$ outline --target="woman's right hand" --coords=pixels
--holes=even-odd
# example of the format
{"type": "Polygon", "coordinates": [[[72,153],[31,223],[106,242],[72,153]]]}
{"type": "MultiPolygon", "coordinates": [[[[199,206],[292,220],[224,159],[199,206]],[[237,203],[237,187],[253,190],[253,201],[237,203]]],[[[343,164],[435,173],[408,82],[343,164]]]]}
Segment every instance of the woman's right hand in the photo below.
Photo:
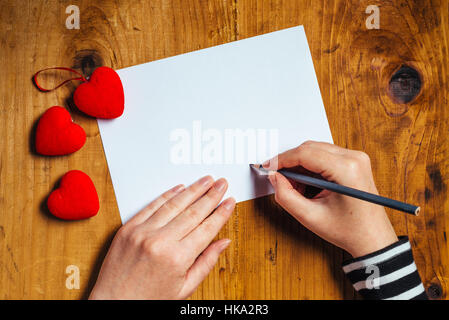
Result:
{"type": "MultiPolygon", "coordinates": [[[[355,258],[377,251],[397,241],[399,241],[383,207],[361,200],[324,190],[310,200],[303,195],[304,186],[288,179],[276,172],[270,172],[269,179],[274,188],[276,201],[288,212],[307,228],[322,238],[347,251],[355,258]]],[[[325,179],[346,186],[377,194],[378,192],[373,179],[369,156],[363,152],[345,149],[329,143],[307,141],[298,147],[287,151],[264,163],[264,167],[270,170],[286,168],[302,167],[321,176],[325,179]]]]}

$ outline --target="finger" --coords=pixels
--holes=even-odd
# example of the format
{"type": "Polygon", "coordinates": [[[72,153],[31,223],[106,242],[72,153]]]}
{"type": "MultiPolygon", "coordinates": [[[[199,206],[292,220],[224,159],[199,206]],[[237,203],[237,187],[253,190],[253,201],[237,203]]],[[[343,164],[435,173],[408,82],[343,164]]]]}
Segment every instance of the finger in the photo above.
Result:
{"type": "Polygon", "coordinates": [[[217,207],[226,192],[228,184],[224,178],[217,180],[207,193],[169,223],[166,227],[169,232],[176,238],[181,239],[183,238],[200,224],[217,207]]]}
{"type": "Polygon", "coordinates": [[[210,243],[214,239],[218,233],[229,219],[235,207],[235,198],[229,198],[222,202],[222,203],[214,212],[189,234],[182,239],[181,243],[185,245],[191,249],[195,254],[195,256],[199,255],[210,243]]]}
{"type": "Polygon", "coordinates": [[[154,200],[143,209],[140,211],[127,222],[127,224],[133,224],[135,225],[140,224],[150,217],[165,203],[181,192],[185,189],[184,185],[180,184],[167,191],[154,200]]]}
{"type": "Polygon", "coordinates": [[[267,161],[263,165],[264,167],[273,170],[280,169],[284,167],[292,167],[300,165],[298,162],[298,154],[303,151],[307,151],[320,150],[329,153],[339,155],[343,154],[344,149],[328,143],[311,141],[306,141],[299,146],[295,148],[286,151],[278,155],[267,161]]]}
{"type": "Polygon", "coordinates": [[[301,222],[314,212],[315,204],[310,200],[306,198],[293,187],[289,180],[282,175],[276,172],[269,175],[269,179],[274,189],[275,193],[275,198],[276,202],[294,217],[301,222]]]}
{"type": "Polygon", "coordinates": [[[189,297],[199,285],[207,276],[212,270],[217,262],[220,255],[230,244],[231,240],[227,239],[223,239],[215,242],[208,246],[206,250],[199,256],[187,272],[186,279],[184,286],[181,292],[181,296],[185,298],[189,297]]]}
{"type": "Polygon", "coordinates": [[[307,146],[312,148],[316,148],[321,150],[333,153],[337,155],[343,156],[347,159],[348,158],[352,158],[356,160],[360,160],[365,161],[367,160],[368,155],[361,151],[357,150],[352,150],[344,148],[341,147],[334,144],[331,144],[326,142],[310,141],[306,141],[306,142],[301,145],[303,146],[307,146]]]}
{"type": "Polygon", "coordinates": [[[334,178],[344,171],[339,170],[342,163],[343,156],[319,148],[313,147],[307,144],[304,144],[296,148],[287,151],[270,160],[268,164],[264,162],[264,167],[267,167],[271,170],[301,166],[310,171],[318,174],[327,179],[336,180],[334,178]],[[278,168],[273,168],[275,166],[278,168]]]}
{"type": "Polygon", "coordinates": [[[155,228],[159,228],[164,226],[204,194],[210,188],[214,181],[211,176],[205,176],[194,183],[183,191],[172,198],[168,201],[163,204],[150,218],[145,221],[148,227],[155,228]]]}
{"type": "Polygon", "coordinates": [[[303,145],[305,144],[315,148],[341,155],[345,155],[349,153],[351,150],[343,148],[334,144],[329,143],[325,142],[315,141],[306,141],[303,145]]]}

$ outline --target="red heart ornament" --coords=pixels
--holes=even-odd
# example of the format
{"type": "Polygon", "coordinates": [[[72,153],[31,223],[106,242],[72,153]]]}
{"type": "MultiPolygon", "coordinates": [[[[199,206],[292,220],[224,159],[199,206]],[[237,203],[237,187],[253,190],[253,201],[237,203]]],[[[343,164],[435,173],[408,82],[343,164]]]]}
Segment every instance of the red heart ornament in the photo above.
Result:
{"type": "Polygon", "coordinates": [[[124,93],[122,83],[117,73],[112,69],[108,67],[98,67],[92,74],[88,82],[81,83],[75,91],[73,97],[75,105],[83,112],[93,117],[109,119],[116,118],[122,115],[124,110],[124,93]]]}
{"type": "Polygon", "coordinates": [[[53,191],[48,198],[47,203],[49,210],[53,215],[61,219],[68,220],[79,220],[89,218],[96,215],[99,210],[99,198],[95,187],[89,176],[83,172],[78,170],[73,170],[68,172],[62,177],[59,188],[53,191]]]}
{"type": "Polygon", "coordinates": [[[41,117],[37,125],[35,143],[36,151],[43,155],[64,155],[72,153],[80,149],[84,144],[86,140],[86,134],[82,127],[72,122],[70,114],[67,110],[59,106],[53,106],[46,111],[41,117]]]}

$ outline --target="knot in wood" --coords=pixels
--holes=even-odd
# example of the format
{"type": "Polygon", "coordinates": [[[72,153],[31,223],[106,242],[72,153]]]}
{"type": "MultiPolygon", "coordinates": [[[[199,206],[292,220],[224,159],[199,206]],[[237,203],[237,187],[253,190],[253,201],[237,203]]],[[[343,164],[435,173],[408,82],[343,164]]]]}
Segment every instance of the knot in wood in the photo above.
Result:
{"type": "Polygon", "coordinates": [[[420,75],[419,75],[418,71],[411,67],[406,65],[403,65],[393,74],[389,82],[389,94],[393,101],[397,103],[405,104],[410,102],[416,98],[420,92],[422,84],[420,75]]]}

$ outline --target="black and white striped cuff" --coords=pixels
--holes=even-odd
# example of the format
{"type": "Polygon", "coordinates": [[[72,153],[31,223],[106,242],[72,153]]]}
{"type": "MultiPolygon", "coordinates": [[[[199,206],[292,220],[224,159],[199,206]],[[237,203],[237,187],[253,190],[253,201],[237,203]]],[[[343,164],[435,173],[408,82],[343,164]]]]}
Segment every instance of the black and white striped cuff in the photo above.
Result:
{"type": "Polygon", "coordinates": [[[343,263],[343,270],[357,291],[366,299],[399,300],[422,299],[427,299],[426,293],[414,261],[408,237],[399,237],[399,241],[385,248],[365,256],[350,260],[343,263]]]}

